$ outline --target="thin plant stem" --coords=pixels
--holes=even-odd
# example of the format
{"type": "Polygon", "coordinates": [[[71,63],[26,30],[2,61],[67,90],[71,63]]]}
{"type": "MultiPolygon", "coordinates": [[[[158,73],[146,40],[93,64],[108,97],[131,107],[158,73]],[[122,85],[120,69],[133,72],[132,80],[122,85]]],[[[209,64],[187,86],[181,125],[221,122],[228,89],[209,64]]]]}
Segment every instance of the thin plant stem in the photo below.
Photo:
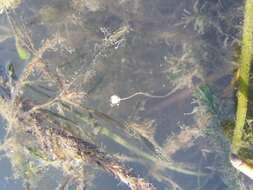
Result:
{"type": "Polygon", "coordinates": [[[239,87],[237,99],[238,100],[237,107],[236,116],[236,120],[233,138],[232,141],[232,152],[237,153],[240,147],[241,141],[241,139],[243,135],[243,130],[245,123],[247,113],[248,97],[248,91],[250,70],[250,66],[252,55],[252,45],[253,39],[252,35],[253,31],[253,0],[246,0],[245,6],[244,21],[243,27],[242,46],[241,54],[240,59],[240,66],[239,77],[240,75],[239,83],[239,87]]]}

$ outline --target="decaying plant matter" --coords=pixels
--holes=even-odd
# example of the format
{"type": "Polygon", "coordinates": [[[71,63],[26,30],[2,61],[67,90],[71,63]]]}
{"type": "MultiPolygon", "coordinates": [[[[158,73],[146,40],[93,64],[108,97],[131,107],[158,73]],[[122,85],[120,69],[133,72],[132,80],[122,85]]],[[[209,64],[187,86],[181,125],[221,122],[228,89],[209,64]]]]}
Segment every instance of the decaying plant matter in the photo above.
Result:
{"type": "Polygon", "coordinates": [[[8,124],[8,133],[7,138],[18,131],[22,131],[22,133],[34,134],[34,137],[38,143],[38,148],[52,161],[62,161],[66,163],[75,161],[82,162],[88,162],[93,163],[111,173],[125,183],[132,189],[136,190],[141,189],[155,189],[154,187],[143,179],[136,176],[122,165],[120,161],[102,151],[95,145],[85,141],[64,130],[59,126],[49,128],[41,125],[43,124],[40,116],[42,108],[48,108],[58,101],[65,101],[71,103],[71,99],[76,99],[77,94],[68,90],[71,85],[61,90],[58,96],[41,105],[35,105],[25,112],[22,103],[23,103],[20,99],[22,95],[20,92],[31,73],[36,69],[41,68],[44,72],[46,66],[43,62],[43,54],[47,51],[55,47],[61,42],[57,36],[55,36],[44,42],[43,47],[38,50],[31,61],[29,63],[20,77],[20,81],[17,82],[12,94],[10,95],[11,100],[1,96],[1,114],[6,120],[8,124]]]}

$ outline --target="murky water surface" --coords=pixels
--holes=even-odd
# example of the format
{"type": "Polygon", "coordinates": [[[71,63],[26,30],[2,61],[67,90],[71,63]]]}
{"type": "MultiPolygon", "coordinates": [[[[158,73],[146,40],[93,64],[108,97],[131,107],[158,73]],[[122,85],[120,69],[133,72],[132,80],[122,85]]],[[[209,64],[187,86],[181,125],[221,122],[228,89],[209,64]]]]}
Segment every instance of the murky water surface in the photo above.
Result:
{"type": "MultiPolygon", "coordinates": [[[[57,124],[75,136],[98,146],[101,150],[114,157],[136,176],[152,184],[157,190],[170,189],[176,190],[253,189],[253,183],[236,172],[229,163],[230,142],[223,132],[222,124],[226,121],[234,121],[234,87],[231,82],[236,64],[236,47],[240,46],[241,28],[243,13],[243,1],[233,0],[119,0],[55,0],[51,1],[33,0],[24,0],[13,9],[9,7],[9,12],[4,7],[0,19],[0,65],[2,69],[1,76],[1,96],[7,97],[4,78],[10,64],[14,66],[16,77],[11,83],[7,77],[8,88],[13,89],[22,76],[25,67],[30,64],[32,59],[38,55],[44,64],[34,68],[26,82],[21,99],[24,113],[35,106],[48,102],[57,95],[64,86],[70,85],[69,91],[79,99],[75,105],[57,104],[40,109],[41,125],[52,127],[57,124]],[[55,47],[48,49],[39,56],[39,50],[53,35],[60,39],[55,47]],[[121,97],[121,101],[114,105],[109,100],[114,95],[121,97]],[[20,52],[20,45],[24,52],[20,52]]],[[[3,143],[13,138],[22,143],[19,147],[3,149],[0,165],[0,190],[43,189],[80,189],[84,187],[95,190],[100,189],[130,189],[124,182],[107,170],[89,160],[81,167],[80,162],[53,164],[42,159],[38,152],[31,151],[30,144],[36,144],[35,139],[29,137],[29,133],[23,134],[18,130],[6,135],[8,124],[3,122],[0,132],[1,142],[3,143]],[[25,155],[20,162],[9,151],[18,152],[25,155]]]]}

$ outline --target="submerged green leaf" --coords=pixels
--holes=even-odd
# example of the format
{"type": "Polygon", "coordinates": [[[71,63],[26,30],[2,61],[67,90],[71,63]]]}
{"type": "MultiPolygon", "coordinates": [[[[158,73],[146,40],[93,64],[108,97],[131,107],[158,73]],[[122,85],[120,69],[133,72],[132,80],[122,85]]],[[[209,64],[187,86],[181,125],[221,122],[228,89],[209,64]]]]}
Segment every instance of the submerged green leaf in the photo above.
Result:
{"type": "Polygon", "coordinates": [[[16,50],[20,59],[23,60],[28,60],[30,57],[30,53],[21,45],[20,41],[16,36],[16,50]]]}
{"type": "Polygon", "coordinates": [[[10,78],[14,79],[16,78],[16,74],[14,66],[11,62],[10,64],[7,65],[7,69],[9,77],[12,77],[10,78]]]}

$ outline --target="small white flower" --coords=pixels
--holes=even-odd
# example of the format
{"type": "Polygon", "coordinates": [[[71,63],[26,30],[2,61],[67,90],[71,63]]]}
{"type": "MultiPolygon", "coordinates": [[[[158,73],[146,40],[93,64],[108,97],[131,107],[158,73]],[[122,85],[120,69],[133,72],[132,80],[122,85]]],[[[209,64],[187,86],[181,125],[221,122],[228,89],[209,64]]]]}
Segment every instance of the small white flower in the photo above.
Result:
{"type": "Polygon", "coordinates": [[[116,95],[112,95],[110,99],[111,103],[111,106],[119,106],[121,99],[120,97],[116,95]]]}

